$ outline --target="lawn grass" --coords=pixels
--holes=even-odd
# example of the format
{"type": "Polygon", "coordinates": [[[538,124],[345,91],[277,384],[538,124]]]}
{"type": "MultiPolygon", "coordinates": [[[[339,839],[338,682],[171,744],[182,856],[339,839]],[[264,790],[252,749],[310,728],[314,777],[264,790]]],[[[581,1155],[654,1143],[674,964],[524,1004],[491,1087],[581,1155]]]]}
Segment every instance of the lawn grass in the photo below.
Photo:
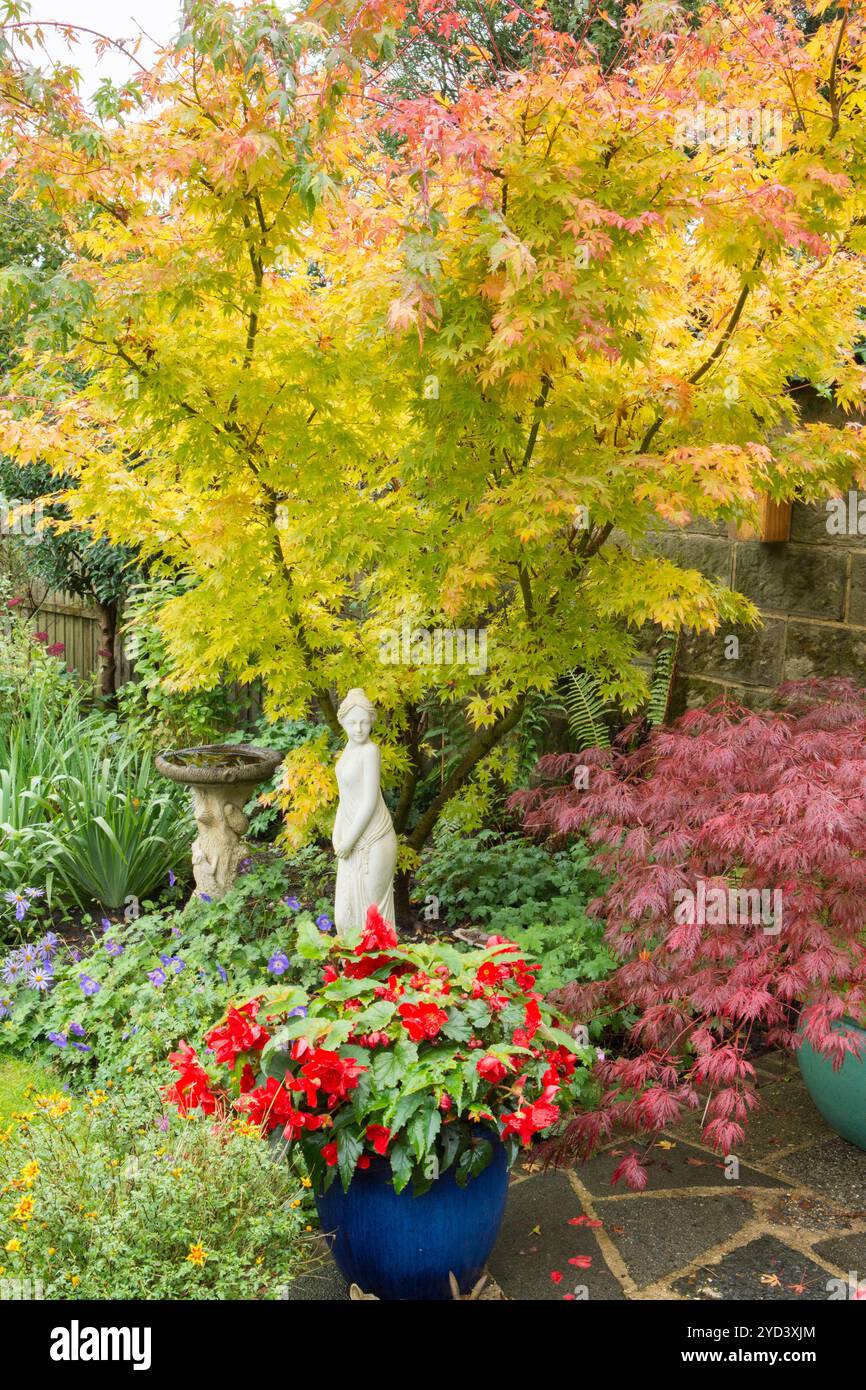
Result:
{"type": "Polygon", "coordinates": [[[49,1091],[58,1089],[58,1077],[52,1070],[27,1063],[0,1053],[0,1121],[7,1121],[13,1112],[28,1109],[28,1104],[24,1089],[31,1084],[41,1091],[49,1091]]]}

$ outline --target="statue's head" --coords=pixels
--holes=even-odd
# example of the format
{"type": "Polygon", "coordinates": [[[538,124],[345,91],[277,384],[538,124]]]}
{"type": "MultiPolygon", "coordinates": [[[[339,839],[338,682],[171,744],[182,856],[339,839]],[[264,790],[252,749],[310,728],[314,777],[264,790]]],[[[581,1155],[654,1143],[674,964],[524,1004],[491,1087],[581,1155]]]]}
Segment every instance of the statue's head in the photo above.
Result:
{"type": "Polygon", "coordinates": [[[367,741],[376,716],[375,708],[368,699],[363,689],[355,688],[349,691],[339,708],[337,717],[350,742],[361,744],[367,741]]]}

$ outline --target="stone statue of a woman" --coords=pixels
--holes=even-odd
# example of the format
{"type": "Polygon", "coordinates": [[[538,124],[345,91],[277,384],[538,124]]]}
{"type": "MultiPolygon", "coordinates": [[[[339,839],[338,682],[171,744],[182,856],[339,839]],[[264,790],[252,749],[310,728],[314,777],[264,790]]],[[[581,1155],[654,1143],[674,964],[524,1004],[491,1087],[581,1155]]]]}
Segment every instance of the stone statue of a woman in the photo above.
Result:
{"type": "Polygon", "coordinates": [[[335,764],[340,798],[333,831],[333,847],[338,859],[335,898],[335,925],[338,932],[364,924],[368,908],[375,904],[385,920],[394,925],[395,916],[393,884],[397,853],[397,839],[389,812],[382,796],[380,782],[381,759],[378,747],[369,738],[376,711],[361,688],[349,690],[338,711],[338,719],[347,736],[347,745],[335,764]]]}

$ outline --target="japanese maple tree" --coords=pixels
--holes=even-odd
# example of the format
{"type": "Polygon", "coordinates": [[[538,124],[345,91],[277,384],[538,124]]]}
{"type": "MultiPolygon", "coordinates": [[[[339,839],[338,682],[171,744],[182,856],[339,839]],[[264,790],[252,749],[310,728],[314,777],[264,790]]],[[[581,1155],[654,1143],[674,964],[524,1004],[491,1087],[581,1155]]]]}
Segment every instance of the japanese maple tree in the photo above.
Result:
{"type": "MultiPolygon", "coordinates": [[[[566,987],[553,995],[558,1007],[580,1019],[621,1010],[636,1017],[623,1055],[601,1061],[596,1070],[606,1089],[599,1108],[574,1118],[562,1142],[571,1151],[588,1152],[618,1127],[650,1136],[701,1103],[704,1140],[727,1154],[743,1140],[745,1122],[757,1100],[749,1048],[755,1039],[795,1049],[805,1040],[839,1067],[847,1055],[862,1056],[864,1036],[845,1021],[866,1022],[866,691],[845,680],[797,682],[779,688],[781,710],[756,713],[723,700],[687,714],[634,751],[597,750],[541,760],[542,786],[516,795],[529,828],[559,837],[585,829],[599,850],[598,863],[612,874],[611,887],[591,908],[607,923],[606,938],[623,962],[608,981],[566,987]],[[560,780],[578,764],[590,769],[586,791],[560,780]]],[[[631,1186],[644,1186],[647,1174],[635,1151],[616,1170],[631,1186]]]]}
{"type": "MultiPolygon", "coordinates": [[[[648,622],[705,629],[756,616],[753,607],[712,580],[647,551],[641,537],[661,519],[752,517],[759,495],[818,497],[866,476],[863,432],[801,423],[787,385],[794,372],[829,388],[846,409],[864,403],[864,372],[855,355],[866,288],[861,15],[850,5],[808,36],[781,2],[709,4],[698,17],[655,3],[628,11],[617,56],[602,63],[587,38],[598,12],[575,34],[559,33],[543,9],[503,5],[495,32],[514,25],[513,44],[483,46],[447,0],[424,0],[413,19],[396,0],[312,0],[289,20],[276,5],[193,0],[178,41],[121,91],[103,87],[95,115],[83,105],[67,72],[34,73],[27,47],[40,31],[7,5],[0,91],[7,177],[52,207],[72,248],[61,295],[63,348],[86,374],[87,386],[71,391],[36,350],[23,361],[1,421],[0,443],[23,464],[39,458],[76,481],[67,502],[75,522],[195,581],[160,616],[180,689],[263,676],[270,715],[298,715],[314,701],[334,731],[340,695],[361,684],[384,712],[377,730],[398,831],[417,853],[446,804],[503,748],[531,702],[574,667],[592,668],[606,694],[633,708],[646,691],[634,657],[636,629],[648,622]],[[459,43],[467,72],[455,100],[433,91],[402,98],[388,79],[424,32],[459,43]],[[486,662],[381,661],[383,635],[398,633],[409,628],[486,631],[486,662]],[[684,114],[711,103],[724,110],[754,109],[756,95],[778,118],[779,140],[684,140],[684,114]],[[463,724],[460,753],[441,777],[426,733],[443,711],[463,724]]],[[[335,793],[322,740],[287,760],[288,834],[299,839],[335,793]]]]}

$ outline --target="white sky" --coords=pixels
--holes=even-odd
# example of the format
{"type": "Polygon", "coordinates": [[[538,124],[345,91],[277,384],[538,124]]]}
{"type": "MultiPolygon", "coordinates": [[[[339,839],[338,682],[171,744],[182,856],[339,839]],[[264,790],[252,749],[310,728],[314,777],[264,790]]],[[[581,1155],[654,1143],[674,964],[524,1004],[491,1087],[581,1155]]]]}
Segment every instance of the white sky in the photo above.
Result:
{"type": "MultiPolygon", "coordinates": [[[[31,0],[29,19],[42,22],[53,21],[85,27],[114,39],[131,39],[143,32],[158,44],[170,40],[179,30],[181,0],[31,0]]],[[[134,74],[135,68],[117,49],[108,50],[98,59],[94,50],[95,39],[84,34],[71,52],[61,37],[46,29],[46,48],[54,61],[72,62],[82,74],[81,93],[88,97],[106,75],[118,84],[134,74]]],[[[154,44],[144,37],[138,57],[147,65],[154,51],[154,44]]]]}

